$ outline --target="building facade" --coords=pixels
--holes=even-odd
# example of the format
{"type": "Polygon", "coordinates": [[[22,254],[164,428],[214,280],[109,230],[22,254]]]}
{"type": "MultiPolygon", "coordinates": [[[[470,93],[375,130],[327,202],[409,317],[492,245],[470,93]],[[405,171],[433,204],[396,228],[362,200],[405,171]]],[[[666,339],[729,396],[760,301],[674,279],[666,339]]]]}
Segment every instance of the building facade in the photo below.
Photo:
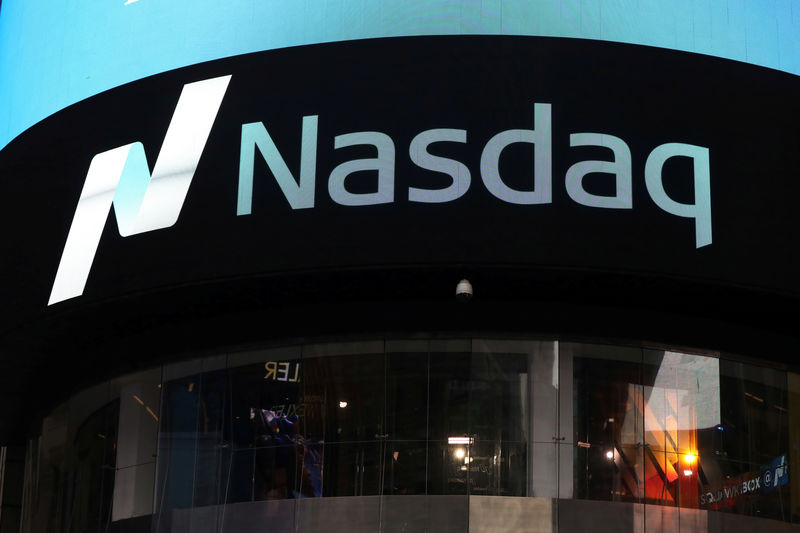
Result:
{"type": "Polygon", "coordinates": [[[790,531],[800,522],[800,482],[792,470],[800,458],[800,395],[796,229],[800,226],[796,120],[800,115],[800,7],[789,1],[751,8],[739,2],[439,2],[308,2],[290,7],[236,0],[224,8],[207,2],[155,6],[147,0],[86,8],[5,0],[0,9],[0,109],[5,115],[0,165],[7,205],[3,212],[0,444],[0,532],[504,531],[790,531]]]}

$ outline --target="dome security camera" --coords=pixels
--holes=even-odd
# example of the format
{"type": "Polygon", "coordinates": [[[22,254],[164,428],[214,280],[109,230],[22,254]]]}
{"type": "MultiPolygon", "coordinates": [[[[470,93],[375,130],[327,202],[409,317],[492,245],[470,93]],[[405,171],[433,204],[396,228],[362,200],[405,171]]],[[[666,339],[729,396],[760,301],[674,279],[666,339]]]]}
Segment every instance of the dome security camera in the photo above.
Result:
{"type": "Polygon", "coordinates": [[[465,303],[471,300],[473,296],[473,288],[470,282],[467,279],[463,279],[457,284],[455,293],[457,300],[462,303],[465,303]]]}

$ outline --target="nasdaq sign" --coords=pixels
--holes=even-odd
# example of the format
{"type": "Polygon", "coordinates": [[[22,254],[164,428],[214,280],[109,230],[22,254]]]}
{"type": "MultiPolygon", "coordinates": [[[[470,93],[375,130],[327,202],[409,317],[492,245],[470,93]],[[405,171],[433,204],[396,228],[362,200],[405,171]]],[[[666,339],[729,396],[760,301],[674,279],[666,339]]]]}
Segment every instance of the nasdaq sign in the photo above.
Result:
{"type": "MultiPolygon", "coordinates": [[[[236,215],[251,215],[257,159],[262,158],[292,210],[315,208],[320,148],[332,146],[334,151],[351,146],[378,153],[376,157],[347,160],[328,170],[327,193],[334,204],[353,207],[395,203],[406,200],[410,203],[439,204],[455,201],[473,188],[473,173],[479,174],[483,192],[491,201],[533,207],[553,203],[553,192],[557,184],[554,165],[553,104],[532,101],[530,116],[520,118],[533,127],[509,129],[494,134],[481,146],[477,173],[463,161],[438,155],[441,145],[471,143],[471,135],[467,129],[444,127],[424,130],[413,136],[405,150],[398,150],[396,138],[382,131],[357,131],[334,135],[330,141],[319,140],[320,115],[302,117],[299,173],[293,173],[264,122],[249,122],[241,125],[236,215]],[[401,189],[395,180],[399,157],[407,157],[413,168],[440,175],[436,186],[401,189]],[[533,175],[503,166],[501,161],[514,145],[527,146],[533,157],[533,175]],[[366,172],[377,178],[370,190],[353,189],[351,175],[366,172]]],[[[174,226],[179,216],[232,76],[227,75],[184,85],[154,167],[150,173],[142,142],[134,142],[95,155],[91,162],[57,270],[48,305],[82,295],[112,204],[120,235],[125,237],[174,226]]],[[[563,186],[571,202],[597,209],[626,210],[634,209],[634,177],[643,178],[649,199],[664,212],[694,221],[696,249],[712,244],[710,164],[709,148],[674,141],[658,145],[649,152],[642,168],[635,168],[630,145],[618,136],[595,132],[575,132],[562,139],[564,149],[587,147],[610,154],[609,160],[583,160],[570,165],[563,177],[563,186]],[[675,157],[690,160],[692,200],[676,201],[666,190],[662,173],[666,163],[675,157]],[[589,192],[584,182],[588,175],[603,175],[610,187],[610,193],[589,192]]],[[[236,162],[225,159],[219,163],[236,170],[236,162]]]]}

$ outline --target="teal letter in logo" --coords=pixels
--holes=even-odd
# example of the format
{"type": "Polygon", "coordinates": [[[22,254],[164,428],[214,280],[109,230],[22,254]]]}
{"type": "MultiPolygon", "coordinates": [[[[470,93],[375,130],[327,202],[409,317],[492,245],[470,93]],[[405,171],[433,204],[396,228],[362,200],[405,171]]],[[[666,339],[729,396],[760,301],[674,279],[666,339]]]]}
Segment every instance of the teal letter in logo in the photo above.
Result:
{"type": "Polygon", "coordinates": [[[119,231],[123,237],[169,227],[176,222],[231,77],[224,76],[184,85],[151,176],[148,168],[143,145],[136,142],[95,155],[91,162],[57,271],[48,305],[82,295],[104,226],[113,202],[119,231]]]}
{"type": "Polygon", "coordinates": [[[257,147],[274,176],[285,197],[293,209],[312,208],[314,203],[317,141],[318,115],[303,117],[303,121],[299,183],[292,174],[262,122],[243,124],[241,139],[237,215],[249,215],[252,211],[252,205],[255,153],[257,147]]]}

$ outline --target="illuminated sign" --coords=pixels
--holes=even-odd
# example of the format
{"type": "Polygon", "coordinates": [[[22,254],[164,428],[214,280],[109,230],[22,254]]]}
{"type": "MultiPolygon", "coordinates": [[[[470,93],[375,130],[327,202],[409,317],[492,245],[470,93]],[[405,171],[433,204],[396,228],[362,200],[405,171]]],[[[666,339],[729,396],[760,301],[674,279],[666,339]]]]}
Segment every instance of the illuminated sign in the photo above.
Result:
{"type": "Polygon", "coordinates": [[[230,80],[229,76],[184,85],[152,174],[149,170],[143,146],[139,141],[98,154],[92,159],[63,252],[51,293],[48,305],[82,294],[109,211],[113,203],[120,235],[127,236],[172,226],[177,220],[203,150],[230,80]]]}
{"type": "MultiPolygon", "coordinates": [[[[176,223],[230,80],[230,75],[184,85],[152,174],[148,168],[142,143],[132,143],[98,154],[92,159],[57,271],[48,305],[82,295],[106,220],[113,204],[119,232],[124,237],[169,227],[176,223]]],[[[567,194],[578,205],[604,209],[632,210],[634,170],[643,177],[649,197],[660,209],[672,215],[695,220],[695,247],[704,247],[712,243],[709,148],[672,141],[655,147],[647,156],[643,169],[633,169],[631,149],[623,139],[605,133],[569,133],[569,147],[594,147],[612,151],[613,160],[581,160],[568,168],[564,177],[567,194]],[[684,157],[692,161],[693,203],[678,202],[665,191],[662,172],[667,160],[684,157]],[[584,186],[584,178],[591,173],[614,176],[613,195],[591,194],[584,186]]],[[[479,167],[481,182],[492,197],[508,204],[533,205],[553,204],[553,133],[552,104],[534,102],[533,107],[533,129],[510,129],[494,134],[482,148],[479,167]],[[533,176],[524,177],[525,188],[508,185],[508,176],[501,175],[501,159],[505,150],[516,144],[533,145],[534,157],[533,176]]],[[[292,210],[315,208],[319,115],[303,116],[299,175],[293,175],[263,122],[245,123],[241,128],[237,215],[251,215],[256,157],[256,151],[262,156],[292,210]]],[[[360,131],[333,136],[333,149],[368,145],[377,151],[377,157],[345,161],[331,170],[326,184],[331,201],[342,206],[369,206],[395,202],[396,141],[381,131],[360,131]],[[347,186],[351,174],[367,171],[378,172],[375,190],[353,192],[347,186]]],[[[443,143],[468,143],[467,129],[438,128],[421,131],[411,139],[407,152],[411,162],[419,168],[450,177],[448,186],[436,189],[408,187],[408,202],[441,204],[454,201],[471,189],[472,173],[464,162],[432,154],[430,146],[443,143]]]]}
{"type": "MultiPolygon", "coordinates": [[[[497,133],[484,146],[480,160],[480,175],[486,188],[494,197],[510,204],[531,205],[552,203],[553,178],[552,167],[552,125],[550,104],[534,103],[534,129],[513,129],[497,133]],[[518,190],[507,185],[500,173],[500,158],[506,148],[515,143],[534,144],[534,174],[532,190],[518,190]]],[[[644,177],[648,193],[657,206],[672,215],[695,219],[697,249],[712,243],[709,150],[703,147],[680,143],[667,143],[656,147],[648,156],[644,168],[644,177]],[[691,204],[675,202],[664,190],[662,171],[666,161],[674,157],[688,157],[693,163],[695,201],[691,204]]],[[[243,124],[239,178],[238,215],[250,215],[256,147],[264,158],[292,209],[314,208],[318,116],[303,117],[302,147],[299,179],[292,175],[263,123],[243,124]]],[[[614,161],[584,161],[574,164],[567,170],[565,179],[568,195],[576,203],[591,207],[617,209],[632,209],[632,159],[630,149],[623,139],[602,133],[574,133],[569,136],[569,145],[603,147],[613,151],[614,161]],[[615,194],[611,196],[591,195],[583,186],[583,178],[594,173],[615,175],[615,194]]],[[[331,199],[338,204],[348,206],[374,205],[395,202],[394,188],[396,144],[386,133],[370,131],[342,134],[334,138],[334,149],[368,144],[377,149],[377,157],[341,163],[330,172],[328,190],[331,199]],[[356,193],[348,191],[346,181],[351,174],[370,170],[378,172],[377,187],[375,191],[356,193]]],[[[471,171],[461,162],[429,153],[430,144],[446,142],[467,143],[467,130],[443,128],[423,131],[412,139],[408,151],[411,161],[420,168],[448,175],[452,182],[444,189],[434,190],[409,187],[408,202],[439,203],[453,201],[467,192],[471,183],[471,171]]]]}

